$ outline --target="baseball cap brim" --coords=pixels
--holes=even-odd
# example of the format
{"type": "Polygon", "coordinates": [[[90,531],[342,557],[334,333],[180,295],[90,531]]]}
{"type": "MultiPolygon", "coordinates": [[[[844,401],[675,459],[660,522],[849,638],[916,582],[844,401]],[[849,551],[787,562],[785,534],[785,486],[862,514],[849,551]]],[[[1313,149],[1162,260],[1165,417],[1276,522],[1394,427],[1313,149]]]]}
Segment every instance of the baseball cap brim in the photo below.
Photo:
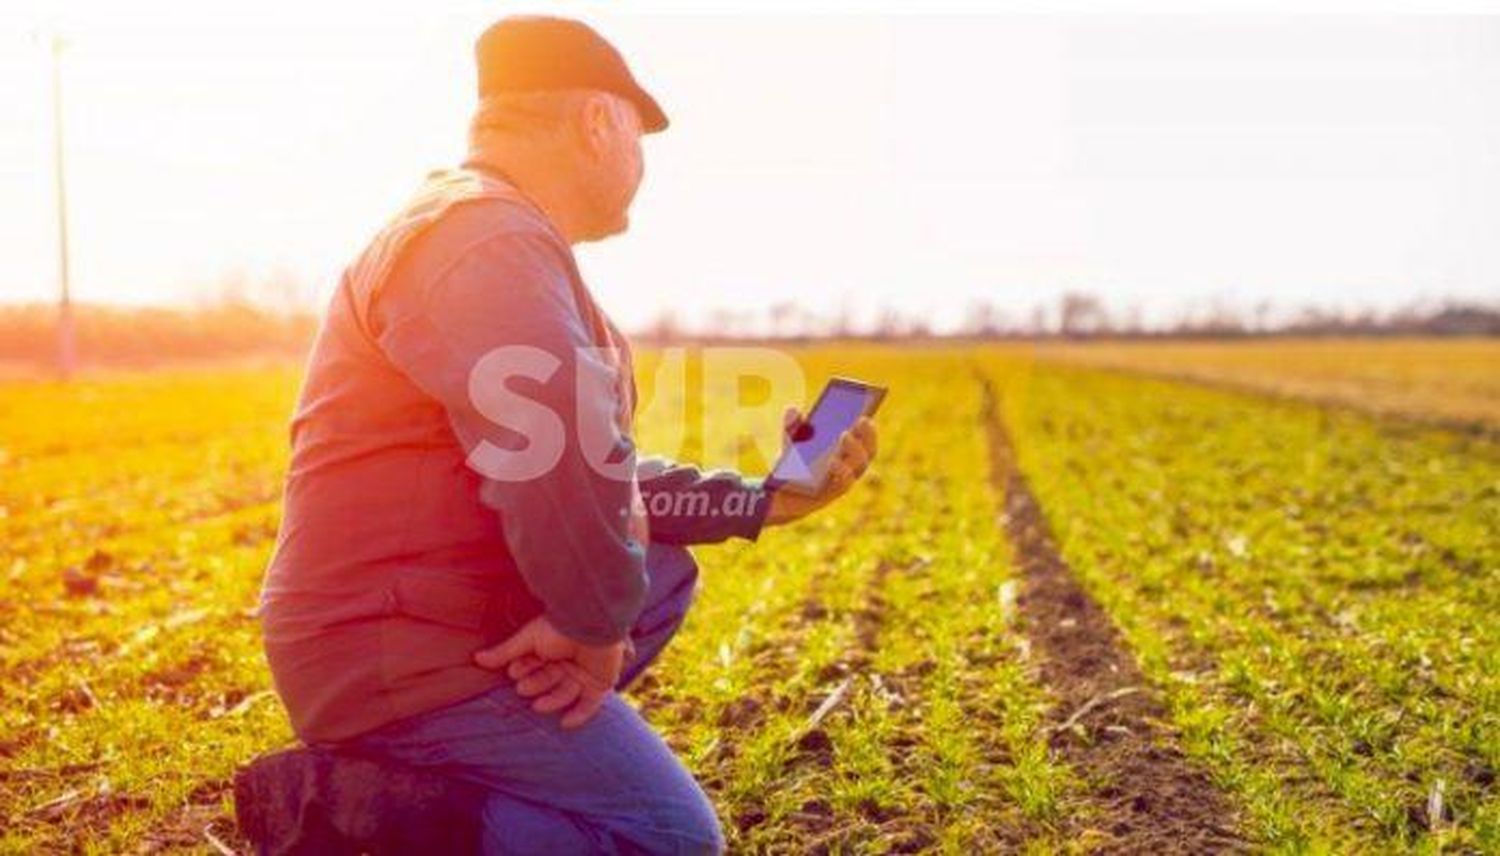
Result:
{"type": "Polygon", "coordinates": [[[648,93],[637,85],[632,93],[626,96],[636,107],[641,119],[644,133],[655,133],[666,129],[669,124],[669,120],[655,99],[648,93]]]}
{"type": "Polygon", "coordinates": [[[670,124],[661,108],[648,91],[644,90],[638,90],[633,100],[640,112],[640,127],[643,133],[656,133],[666,129],[667,124],[670,124]]]}

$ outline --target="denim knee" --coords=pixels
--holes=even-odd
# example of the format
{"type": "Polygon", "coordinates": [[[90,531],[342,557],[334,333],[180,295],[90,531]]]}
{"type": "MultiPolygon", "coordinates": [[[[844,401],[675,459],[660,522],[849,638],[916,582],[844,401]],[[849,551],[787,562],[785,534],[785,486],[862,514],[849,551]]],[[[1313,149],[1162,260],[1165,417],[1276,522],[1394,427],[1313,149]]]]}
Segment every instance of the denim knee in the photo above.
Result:
{"type": "Polygon", "coordinates": [[[699,569],[696,561],[686,547],[653,543],[648,545],[645,561],[650,579],[650,587],[658,598],[674,593],[682,594],[696,587],[699,569]]]}
{"type": "Polygon", "coordinates": [[[647,560],[649,589],[646,601],[632,630],[632,636],[644,637],[660,633],[670,628],[674,630],[684,619],[696,595],[699,572],[696,562],[685,548],[667,545],[651,545],[647,560]]]}
{"type": "Polygon", "coordinates": [[[720,821],[712,803],[701,790],[695,787],[691,794],[686,794],[669,809],[658,814],[656,820],[657,824],[644,839],[636,839],[645,852],[655,854],[723,854],[726,844],[720,821]]]}

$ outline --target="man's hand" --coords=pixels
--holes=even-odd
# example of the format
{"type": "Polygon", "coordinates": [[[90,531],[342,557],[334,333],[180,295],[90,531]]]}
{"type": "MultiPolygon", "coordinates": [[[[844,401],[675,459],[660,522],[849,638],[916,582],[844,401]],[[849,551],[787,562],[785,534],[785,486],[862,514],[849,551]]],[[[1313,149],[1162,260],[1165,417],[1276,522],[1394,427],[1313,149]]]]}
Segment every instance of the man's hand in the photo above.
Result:
{"type": "MultiPolygon", "coordinates": [[[[773,493],[766,521],[770,524],[784,524],[803,517],[834,501],[848,491],[865,473],[876,455],[877,436],[873,420],[863,416],[853,427],[842,434],[836,447],[832,453],[826,481],[818,495],[807,496],[780,489],[773,493]]],[[[793,407],[787,409],[784,417],[785,443],[790,443],[791,434],[802,419],[798,410],[793,407]]]]}
{"type": "Polygon", "coordinates": [[[608,645],[596,646],[581,643],[559,632],[544,615],[539,615],[498,645],[475,653],[474,660],[479,666],[494,670],[504,669],[515,682],[518,694],[529,698],[536,697],[531,707],[537,712],[550,713],[568,708],[561,718],[561,727],[570,729],[583,725],[593,716],[617,682],[624,662],[634,656],[634,649],[629,637],[608,645]]]}

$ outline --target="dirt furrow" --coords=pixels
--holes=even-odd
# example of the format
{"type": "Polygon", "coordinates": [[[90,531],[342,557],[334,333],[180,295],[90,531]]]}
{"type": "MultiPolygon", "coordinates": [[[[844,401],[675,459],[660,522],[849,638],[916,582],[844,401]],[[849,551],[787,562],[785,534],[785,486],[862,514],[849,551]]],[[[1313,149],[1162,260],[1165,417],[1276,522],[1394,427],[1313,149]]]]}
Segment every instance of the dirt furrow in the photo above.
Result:
{"type": "Polygon", "coordinates": [[[1193,853],[1246,851],[1248,845],[1235,831],[1234,810],[1225,795],[1176,747],[1164,705],[1141,671],[1109,617],[1086,592],[1059,553],[1047,521],[1016,462],[1015,453],[1000,413],[998,396],[990,380],[982,376],[983,405],[981,417],[990,448],[991,480],[1004,497],[1004,523],[1024,581],[1016,603],[1043,681],[1057,703],[1048,714],[1052,750],[1085,779],[1087,811],[1066,821],[1073,836],[1095,853],[1193,853]]]}

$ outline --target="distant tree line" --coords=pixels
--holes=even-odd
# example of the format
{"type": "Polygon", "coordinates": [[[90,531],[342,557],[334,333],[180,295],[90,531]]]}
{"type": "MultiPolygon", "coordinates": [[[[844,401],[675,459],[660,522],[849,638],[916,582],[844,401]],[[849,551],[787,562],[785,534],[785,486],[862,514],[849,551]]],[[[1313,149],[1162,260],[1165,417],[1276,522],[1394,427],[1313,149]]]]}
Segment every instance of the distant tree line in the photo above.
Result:
{"type": "MultiPolygon", "coordinates": [[[[1172,323],[1147,325],[1138,309],[1112,310],[1099,297],[1083,292],[1068,292],[1050,304],[1035,304],[1017,315],[986,299],[970,303],[956,329],[936,330],[928,318],[891,308],[878,309],[871,317],[860,318],[848,307],[824,315],[785,301],[756,311],[723,309],[709,314],[704,323],[688,326],[668,311],[635,333],[646,344],[711,341],[858,339],[876,341],[903,341],[946,338],[970,340],[1137,338],[1224,338],[1278,336],[1500,336],[1500,306],[1458,301],[1418,304],[1383,313],[1370,310],[1342,311],[1313,306],[1282,314],[1264,302],[1245,313],[1217,305],[1199,313],[1185,313],[1172,323]]],[[[260,356],[301,359],[317,329],[318,316],[305,308],[267,308],[268,303],[222,294],[212,303],[190,308],[120,307],[84,304],[75,307],[77,350],[82,365],[149,365],[172,362],[260,356]]],[[[57,358],[57,308],[49,304],[0,305],[0,362],[49,366],[57,358]]]]}
{"type": "Polygon", "coordinates": [[[1282,313],[1265,300],[1246,310],[1219,303],[1199,312],[1184,312],[1171,322],[1147,324],[1139,307],[1115,310],[1094,294],[1070,290],[1051,304],[1035,303],[1018,314],[989,299],[970,302],[957,328],[935,333],[929,318],[888,307],[880,309],[871,320],[859,322],[847,308],[824,316],[785,301],[759,311],[722,309],[710,314],[706,324],[689,328],[672,312],[665,312],[639,332],[646,341],[661,342],[703,339],[853,339],[888,340],[950,338],[989,340],[1054,338],[1083,340],[1099,338],[1225,338],[1270,336],[1500,336],[1500,304],[1453,300],[1414,303],[1386,313],[1370,309],[1346,310],[1312,305],[1282,313]]]}
{"type": "MultiPolygon", "coordinates": [[[[306,313],[278,313],[239,302],[194,308],[122,307],[83,304],[74,308],[78,358],[82,366],[146,366],[175,362],[245,357],[299,357],[304,354],[316,329],[317,317],[306,313]]],[[[0,361],[48,367],[58,357],[57,308],[50,304],[0,305],[0,361]]]]}

